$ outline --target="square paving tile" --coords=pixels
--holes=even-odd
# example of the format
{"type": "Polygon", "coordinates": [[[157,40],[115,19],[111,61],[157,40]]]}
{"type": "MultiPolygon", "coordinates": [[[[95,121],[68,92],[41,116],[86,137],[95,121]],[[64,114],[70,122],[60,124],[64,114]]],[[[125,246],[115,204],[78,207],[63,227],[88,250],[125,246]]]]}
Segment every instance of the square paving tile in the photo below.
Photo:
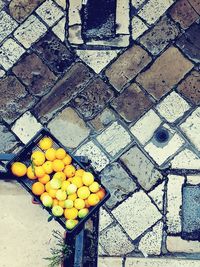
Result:
{"type": "Polygon", "coordinates": [[[16,21],[4,11],[1,11],[0,14],[0,42],[4,40],[18,25],[16,21]]]}

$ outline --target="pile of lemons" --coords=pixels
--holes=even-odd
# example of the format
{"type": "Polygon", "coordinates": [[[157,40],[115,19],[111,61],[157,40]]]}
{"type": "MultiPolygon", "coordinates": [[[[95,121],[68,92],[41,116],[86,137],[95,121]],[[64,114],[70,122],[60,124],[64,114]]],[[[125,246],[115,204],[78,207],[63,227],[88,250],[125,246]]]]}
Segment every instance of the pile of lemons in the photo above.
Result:
{"type": "Polygon", "coordinates": [[[21,177],[26,176],[35,182],[32,185],[32,191],[34,195],[39,196],[44,206],[52,209],[53,215],[58,217],[63,216],[66,218],[66,228],[70,230],[74,228],[78,224],[79,220],[85,217],[89,212],[90,207],[97,205],[105,196],[105,190],[101,187],[99,183],[95,181],[93,174],[82,169],[76,169],[72,164],[72,159],[63,148],[54,149],[52,146],[54,141],[49,137],[45,137],[39,141],[38,147],[42,150],[33,151],[31,158],[31,163],[28,167],[24,164],[20,162],[14,162],[11,168],[12,172],[15,176],[21,177]]]}

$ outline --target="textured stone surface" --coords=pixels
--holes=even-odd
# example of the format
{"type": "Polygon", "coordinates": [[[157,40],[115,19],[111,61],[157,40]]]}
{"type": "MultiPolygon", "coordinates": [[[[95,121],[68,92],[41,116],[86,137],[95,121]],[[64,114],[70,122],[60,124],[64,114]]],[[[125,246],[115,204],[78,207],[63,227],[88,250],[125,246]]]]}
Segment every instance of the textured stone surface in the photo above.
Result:
{"type": "Polygon", "coordinates": [[[0,14],[0,42],[4,40],[17,26],[18,25],[14,19],[8,15],[5,11],[1,11],[0,14]]]}
{"type": "Polygon", "coordinates": [[[69,19],[69,26],[79,24],[81,24],[81,17],[80,13],[82,6],[82,0],[76,0],[74,1],[70,1],[69,4],[69,9],[68,13],[69,19]]]}
{"type": "Polygon", "coordinates": [[[136,121],[139,117],[145,113],[153,104],[151,100],[147,97],[137,84],[133,83],[126,89],[116,98],[113,100],[111,104],[120,115],[128,122],[136,121]]]}
{"type": "Polygon", "coordinates": [[[116,10],[116,21],[117,25],[116,34],[129,34],[129,3],[130,5],[129,0],[119,0],[117,1],[116,10]]]}
{"type": "Polygon", "coordinates": [[[175,21],[179,23],[183,29],[187,29],[192,23],[196,21],[199,17],[198,15],[193,8],[189,3],[187,0],[179,0],[173,7],[171,11],[170,10],[170,14],[175,21]]]}
{"type": "Polygon", "coordinates": [[[132,38],[135,40],[145,32],[148,28],[144,22],[138,17],[134,16],[132,19],[131,24],[132,22],[132,38]]]}
{"type": "Polygon", "coordinates": [[[10,13],[14,19],[15,18],[17,21],[21,22],[35,9],[38,5],[44,1],[45,0],[12,0],[11,2],[10,0],[9,9],[10,13]]]}
{"type": "Polygon", "coordinates": [[[52,30],[57,37],[58,37],[63,43],[65,39],[65,33],[66,21],[66,17],[63,17],[52,29],[52,30]]]}
{"type": "Polygon", "coordinates": [[[99,135],[97,136],[97,140],[110,155],[114,157],[131,142],[131,138],[129,134],[124,127],[117,122],[113,122],[108,128],[99,135]]]}
{"type": "Polygon", "coordinates": [[[182,126],[180,126],[183,131],[189,139],[195,146],[200,152],[199,131],[200,133],[200,107],[199,107],[187,118],[185,122],[180,125],[182,126]]]}
{"type": "Polygon", "coordinates": [[[193,103],[198,105],[199,103],[200,105],[200,72],[198,71],[192,71],[188,77],[182,81],[182,82],[178,87],[179,92],[189,99],[193,103]]]}
{"type": "Polygon", "coordinates": [[[163,202],[164,192],[164,190],[165,182],[162,183],[155,187],[156,188],[152,190],[148,195],[153,199],[160,211],[164,210],[163,209],[164,200],[163,202]]]}
{"type": "Polygon", "coordinates": [[[200,176],[198,175],[188,175],[187,178],[187,184],[195,185],[199,185],[200,183],[200,176]]]}
{"type": "Polygon", "coordinates": [[[162,117],[164,117],[168,122],[172,123],[174,122],[183,116],[190,108],[190,106],[180,95],[173,91],[170,95],[169,95],[161,102],[156,107],[156,108],[162,117]]]}
{"type": "Polygon", "coordinates": [[[42,125],[41,124],[37,122],[36,118],[29,112],[26,112],[16,121],[12,127],[12,130],[24,144],[28,143],[31,139],[42,127],[42,125]]]}
{"type": "Polygon", "coordinates": [[[79,25],[74,25],[70,27],[69,28],[68,39],[71,44],[83,44],[83,41],[81,35],[81,26],[79,25]]]}
{"type": "Polygon", "coordinates": [[[144,235],[141,239],[139,243],[139,250],[142,252],[144,256],[151,255],[160,255],[161,253],[162,240],[163,228],[163,224],[162,222],[158,222],[152,229],[151,231],[144,235]]]}
{"type": "Polygon", "coordinates": [[[167,232],[171,234],[181,233],[181,216],[182,196],[182,188],[184,181],[184,177],[182,176],[170,175],[168,176],[167,191],[167,232]]]}
{"type": "Polygon", "coordinates": [[[6,122],[10,123],[14,121],[16,119],[24,112],[28,109],[35,104],[35,99],[30,95],[28,95],[23,85],[13,76],[8,76],[1,80],[0,81],[0,115],[6,122]]]}
{"type": "Polygon", "coordinates": [[[188,1],[199,15],[200,15],[200,4],[199,0],[188,0],[188,1]]]}
{"type": "Polygon", "coordinates": [[[119,222],[124,228],[125,230],[133,240],[139,236],[146,230],[149,228],[158,221],[162,217],[160,213],[156,207],[151,202],[149,198],[143,191],[140,191],[135,193],[116,208],[112,211],[113,214],[119,222]],[[126,214],[126,216],[123,215],[126,214]]]}
{"type": "Polygon", "coordinates": [[[52,0],[46,0],[36,11],[36,13],[49,25],[47,26],[51,26],[63,16],[63,12],[58,8],[52,0]]]}
{"type": "Polygon", "coordinates": [[[47,30],[46,26],[35,16],[33,15],[31,15],[24,23],[20,25],[14,33],[14,37],[26,48],[28,48],[40,38],[47,30]]]}
{"type": "Polygon", "coordinates": [[[110,191],[111,195],[110,199],[106,202],[106,206],[110,208],[114,208],[115,205],[123,200],[127,197],[127,195],[135,191],[136,187],[135,183],[128,174],[122,167],[120,164],[115,162],[115,163],[109,165],[102,171],[100,176],[102,182],[105,186],[110,191]]]}
{"type": "Polygon", "coordinates": [[[159,116],[152,110],[150,110],[139,120],[132,126],[130,130],[131,130],[132,134],[137,138],[142,145],[143,145],[150,140],[153,135],[153,134],[155,131],[160,125],[162,121],[161,120],[159,116]]]}
{"type": "Polygon", "coordinates": [[[11,68],[17,61],[25,51],[22,47],[23,46],[18,45],[13,39],[9,38],[4,42],[0,48],[0,61],[2,66],[7,70],[11,68]]]}
{"type": "Polygon", "coordinates": [[[155,137],[146,145],[144,149],[147,151],[147,152],[154,160],[158,165],[161,165],[168,160],[168,158],[174,155],[184,144],[185,143],[183,138],[171,128],[167,125],[162,126],[169,131],[169,135],[171,135],[171,136],[168,141],[162,144],[156,142],[155,137]]]}
{"type": "Polygon", "coordinates": [[[71,69],[66,73],[62,79],[58,81],[49,93],[43,97],[36,107],[34,109],[35,114],[40,117],[44,117],[44,119],[48,119],[49,118],[59,109],[66,103],[85,86],[91,77],[91,75],[88,68],[86,67],[81,63],[76,63],[78,64],[73,65],[71,69]]]}
{"type": "Polygon", "coordinates": [[[121,229],[118,224],[116,224],[101,232],[99,242],[102,246],[107,251],[109,255],[114,255],[118,256],[126,254],[134,250],[134,246],[129,240],[126,235],[121,229]]]}
{"type": "Polygon", "coordinates": [[[15,137],[4,125],[0,124],[0,149],[1,153],[9,153],[12,149],[17,143],[17,141],[15,137]]]}
{"type": "Polygon", "coordinates": [[[12,70],[18,78],[20,78],[23,82],[28,88],[29,92],[34,95],[40,96],[43,95],[48,92],[55,81],[56,77],[49,69],[41,60],[37,55],[33,53],[34,54],[28,55],[15,66],[12,70]]]}
{"type": "Polygon", "coordinates": [[[66,46],[62,44],[58,38],[53,34],[49,31],[34,47],[34,48],[39,54],[47,63],[52,70],[57,73],[62,73],[67,68],[71,65],[74,60],[73,54],[72,54],[66,46]]]}
{"type": "Polygon", "coordinates": [[[75,98],[73,102],[72,102],[74,106],[85,118],[90,119],[94,118],[97,113],[103,109],[108,101],[112,98],[114,94],[113,92],[107,84],[99,78],[96,78],[88,84],[88,86],[75,98]]]}
{"type": "Polygon", "coordinates": [[[93,141],[90,141],[84,144],[76,151],[75,155],[80,156],[87,156],[91,161],[92,166],[98,171],[100,171],[106,167],[109,163],[109,159],[107,157],[99,148],[93,141]]]}
{"type": "Polygon", "coordinates": [[[194,65],[182,55],[176,47],[170,47],[158,58],[148,70],[138,76],[137,81],[152,95],[157,99],[160,99],[164,95],[171,90],[171,88],[181,80],[184,76],[194,65]]]}
{"type": "Polygon", "coordinates": [[[138,8],[146,1],[144,0],[132,0],[131,3],[133,7],[138,8]]]}
{"type": "Polygon", "coordinates": [[[71,148],[75,148],[88,136],[90,131],[83,120],[81,119],[73,109],[69,107],[65,109],[54,118],[48,125],[48,127],[54,136],[55,135],[61,142],[61,143],[67,147],[71,148]]]}
{"type": "Polygon", "coordinates": [[[200,167],[200,158],[190,150],[186,148],[187,149],[185,149],[175,156],[171,162],[171,167],[177,169],[194,169],[198,170],[200,167]]]}
{"type": "Polygon", "coordinates": [[[103,230],[110,225],[113,221],[112,217],[109,214],[104,208],[100,208],[99,227],[99,231],[102,231],[103,230]]]}
{"type": "Polygon", "coordinates": [[[64,9],[66,8],[66,0],[54,0],[58,5],[64,9]]]}
{"type": "Polygon", "coordinates": [[[115,114],[109,109],[107,108],[106,107],[103,111],[92,120],[90,122],[95,129],[95,130],[99,131],[103,129],[103,128],[107,126],[112,122],[116,120],[115,114]]]}
{"type": "Polygon", "coordinates": [[[136,76],[151,60],[150,56],[148,55],[146,51],[139,46],[138,45],[134,45],[134,46],[124,52],[114,63],[110,65],[106,71],[106,75],[108,78],[110,82],[116,89],[120,91],[124,85],[136,76]]]}
{"type": "Polygon", "coordinates": [[[170,41],[176,38],[179,33],[179,30],[175,23],[167,17],[165,16],[154,26],[152,30],[151,30],[147,33],[140,39],[140,43],[146,47],[153,55],[157,55],[158,54],[167,46],[170,41]]]}
{"type": "MultiPolygon", "coordinates": [[[[200,251],[200,243],[197,241],[189,241],[181,239],[181,237],[177,236],[168,236],[166,242],[167,240],[167,247],[168,251],[175,253],[176,252],[183,253],[181,252],[190,253],[199,253],[200,251]]],[[[191,266],[197,266],[193,264],[195,263],[190,263],[193,265],[187,265],[188,267],[191,266]]],[[[199,264],[199,261],[196,262],[199,264]]],[[[185,265],[180,265],[183,266],[185,265]]]]}
{"type": "Polygon", "coordinates": [[[156,184],[157,181],[162,179],[162,175],[160,173],[154,166],[150,161],[138,148],[138,147],[135,146],[129,150],[124,154],[120,158],[123,162],[129,169],[131,172],[136,178],[138,182],[145,190],[149,190],[152,186],[156,184]]]}
{"type": "Polygon", "coordinates": [[[118,257],[119,258],[115,257],[110,257],[102,258],[104,257],[99,257],[98,260],[98,267],[108,267],[113,266],[118,267],[122,267],[122,258],[118,257]]]}

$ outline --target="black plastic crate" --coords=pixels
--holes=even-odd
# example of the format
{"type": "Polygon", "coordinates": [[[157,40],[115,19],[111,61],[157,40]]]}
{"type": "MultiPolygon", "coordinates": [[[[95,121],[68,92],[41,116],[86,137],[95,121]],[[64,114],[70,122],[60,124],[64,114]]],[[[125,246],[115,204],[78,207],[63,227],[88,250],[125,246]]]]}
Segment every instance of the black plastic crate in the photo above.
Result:
{"type": "Polygon", "coordinates": [[[13,177],[13,175],[11,171],[11,167],[14,162],[19,161],[24,163],[30,166],[31,162],[31,156],[33,149],[34,151],[38,150],[43,151],[39,148],[38,144],[41,139],[45,137],[50,137],[53,141],[53,148],[57,149],[59,147],[63,148],[72,158],[72,163],[76,168],[78,167],[90,172],[94,174],[95,181],[99,182],[99,183],[106,193],[104,198],[95,206],[89,208],[89,213],[84,218],[80,219],[78,224],[71,230],[68,230],[65,225],[66,220],[64,216],[60,217],[56,217],[52,215],[51,208],[44,207],[40,199],[40,197],[33,194],[31,189],[32,185],[35,181],[30,179],[25,176],[16,179],[37,201],[42,207],[44,209],[64,228],[68,234],[77,234],[81,231],[83,227],[85,222],[90,218],[92,214],[100,208],[106,201],[110,196],[110,192],[102,184],[98,176],[98,174],[90,165],[81,163],[78,159],[82,157],[76,157],[71,154],[46,128],[44,128],[38,132],[13,158],[13,159],[6,164],[7,171],[8,171],[7,175],[13,177]]]}

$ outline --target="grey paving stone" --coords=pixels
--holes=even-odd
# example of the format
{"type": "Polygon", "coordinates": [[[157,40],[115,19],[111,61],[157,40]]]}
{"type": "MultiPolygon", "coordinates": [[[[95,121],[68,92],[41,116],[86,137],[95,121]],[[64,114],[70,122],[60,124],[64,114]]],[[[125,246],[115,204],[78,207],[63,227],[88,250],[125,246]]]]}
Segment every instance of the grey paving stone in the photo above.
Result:
{"type": "Polygon", "coordinates": [[[12,149],[17,143],[17,141],[15,137],[5,126],[0,123],[0,152],[3,153],[9,153],[12,149]]]}
{"type": "MultiPolygon", "coordinates": [[[[200,251],[200,245],[199,241],[190,241],[182,239],[180,236],[167,236],[166,245],[167,245],[167,249],[169,252],[176,253],[176,252],[179,253],[199,253],[200,251]]],[[[193,264],[189,266],[194,266],[193,264]]]]}
{"type": "Polygon", "coordinates": [[[110,266],[118,267],[122,267],[122,258],[118,257],[119,258],[115,257],[99,257],[98,260],[98,267],[112,267],[110,266]]]}
{"type": "Polygon", "coordinates": [[[132,148],[124,154],[120,158],[123,162],[129,169],[133,175],[137,178],[137,180],[142,187],[146,190],[150,190],[153,185],[155,185],[158,180],[162,180],[162,178],[163,178],[161,174],[154,166],[150,161],[141,151],[138,147],[135,146],[132,148]]]}
{"type": "Polygon", "coordinates": [[[110,215],[104,208],[100,208],[99,223],[99,231],[102,231],[103,230],[110,225],[113,221],[112,217],[110,215]]]}
{"type": "Polygon", "coordinates": [[[108,188],[111,194],[111,195],[110,199],[106,202],[106,206],[110,208],[114,208],[115,205],[119,202],[125,199],[128,194],[135,191],[136,187],[136,186],[135,182],[131,179],[127,173],[122,167],[119,163],[115,162],[115,163],[109,165],[102,171],[100,176],[101,178],[102,183],[108,188]]]}
{"type": "Polygon", "coordinates": [[[113,113],[111,109],[105,108],[103,111],[92,120],[90,122],[97,132],[98,131],[99,131],[103,129],[107,126],[112,122],[116,120],[115,114],[113,113]]]}
{"type": "Polygon", "coordinates": [[[1,11],[0,14],[0,42],[4,40],[18,25],[18,23],[10,16],[4,11],[1,11]]]}
{"type": "Polygon", "coordinates": [[[155,189],[154,189],[148,194],[155,202],[160,211],[164,210],[163,209],[163,204],[164,190],[165,182],[162,183],[155,187],[155,189]]]}

